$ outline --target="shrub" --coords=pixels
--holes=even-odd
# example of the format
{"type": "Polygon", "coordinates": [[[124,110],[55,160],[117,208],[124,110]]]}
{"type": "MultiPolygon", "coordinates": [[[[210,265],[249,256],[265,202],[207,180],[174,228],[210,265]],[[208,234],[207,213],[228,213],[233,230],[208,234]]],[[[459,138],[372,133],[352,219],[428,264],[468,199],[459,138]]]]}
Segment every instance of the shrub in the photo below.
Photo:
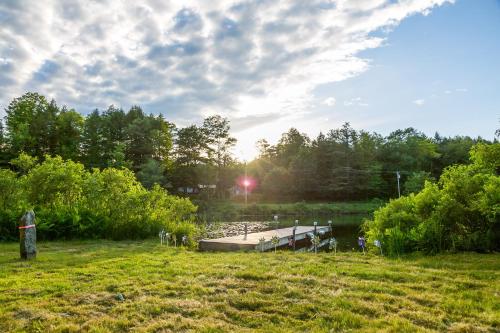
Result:
{"type": "Polygon", "coordinates": [[[500,159],[500,143],[489,145],[479,144],[471,149],[471,158],[472,164],[451,166],[445,170],[437,184],[426,182],[423,190],[416,194],[412,194],[391,201],[385,206],[376,211],[373,220],[365,222],[363,228],[367,234],[370,243],[377,239],[382,242],[385,252],[391,255],[414,251],[424,251],[430,253],[436,253],[446,250],[457,251],[461,250],[490,251],[500,249],[500,178],[498,174],[500,159]]]}
{"type": "MultiPolygon", "coordinates": [[[[0,170],[0,234],[4,239],[17,237],[16,224],[25,209],[33,208],[36,214],[39,239],[96,238],[132,239],[149,237],[155,235],[163,228],[174,234],[193,236],[195,232],[193,212],[197,209],[188,199],[180,198],[170,195],[157,184],[149,191],[138,182],[133,172],[127,169],[108,168],[103,170],[94,169],[90,172],[84,169],[82,164],[56,157],[47,156],[42,164],[30,164],[29,168],[21,168],[27,174],[20,176],[10,170],[0,170]]],[[[24,156],[20,156],[15,162],[29,160],[24,156]]]]}

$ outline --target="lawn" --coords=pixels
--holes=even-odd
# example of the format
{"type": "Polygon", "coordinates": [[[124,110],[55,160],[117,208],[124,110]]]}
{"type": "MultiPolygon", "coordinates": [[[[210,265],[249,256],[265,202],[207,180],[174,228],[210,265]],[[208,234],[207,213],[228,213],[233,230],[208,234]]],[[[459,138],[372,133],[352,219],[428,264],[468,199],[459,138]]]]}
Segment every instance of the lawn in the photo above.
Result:
{"type": "Polygon", "coordinates": [[[123,332],[128,331],[181,332],[185,331],[208,332],[327,332],[350,331],[373,332],[385,331],[400,332],[437,331],[470,332],[499,332],[500,326],[500,254],[455,254],[426,257],[416,256],[393,259],[347,252],[338,254],[250,253],[205,253],[162,247],[156,242],[123,242],[95,241],[91,242],[60,242],[40,243],[38,260],[28,262],[18,260],[18,244],[0,244],[0,332],[20,331],[37,332],[123,332]]]}

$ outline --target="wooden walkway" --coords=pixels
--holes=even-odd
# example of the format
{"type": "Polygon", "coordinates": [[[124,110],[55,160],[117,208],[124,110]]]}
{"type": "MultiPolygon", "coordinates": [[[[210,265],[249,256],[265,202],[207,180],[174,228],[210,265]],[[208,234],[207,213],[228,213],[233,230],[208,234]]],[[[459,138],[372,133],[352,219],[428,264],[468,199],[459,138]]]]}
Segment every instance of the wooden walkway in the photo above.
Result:
{"type": "MultiPolygon", "coordinates": [[[[276,235],[279,237],[279,242],[278,247],[284,246],[288,246],[288,238],[293,236],[293,227],[279,229],[247,234],[246,238],[242,235],[212,239],[204,239],[199,242],[199,249],[202,251],[228,251],[251,250],[261,250],[260,239],[264,237],[265,241],[263,247],[264,251],[274,249],[274,246],[271,242],[271,238],[276,235]]],[[[296,232],[296,241],[304,240],[307,236],[307,233],[311,233],[314,232],[314,226],[298,226],[296,232]]],[[[318,226],[317,229],[318,234],[323,235],[330,231],[328,226],[318,226]]]]}

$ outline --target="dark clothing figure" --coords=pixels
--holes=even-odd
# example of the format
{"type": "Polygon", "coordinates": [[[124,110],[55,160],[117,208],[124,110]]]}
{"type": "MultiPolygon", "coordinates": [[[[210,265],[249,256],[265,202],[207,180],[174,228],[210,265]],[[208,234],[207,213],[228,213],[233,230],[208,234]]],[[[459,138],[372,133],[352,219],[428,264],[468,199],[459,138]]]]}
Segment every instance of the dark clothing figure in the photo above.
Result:
{"type": "Polygon", "coordinates": [[[358,244],[361,249],[362,249],[363,253],[365,252],[366,247],[366,243],[365,238],[361,236],[362,237],[358,237],[358,244]]]}

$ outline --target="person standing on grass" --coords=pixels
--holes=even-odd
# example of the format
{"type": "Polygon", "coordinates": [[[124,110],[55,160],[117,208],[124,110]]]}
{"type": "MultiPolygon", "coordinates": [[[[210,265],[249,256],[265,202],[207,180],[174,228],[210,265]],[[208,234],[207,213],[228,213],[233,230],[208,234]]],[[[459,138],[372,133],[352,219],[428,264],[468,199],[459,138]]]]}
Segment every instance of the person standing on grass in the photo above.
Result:
{"type": "Polygon", "coordinates": [[[365,238],[363,236],[359,236],[361,237],[358,237],[358,244],[359,246],[362,250],[363,254],[365,254],[366,244],[365,238]]]}

